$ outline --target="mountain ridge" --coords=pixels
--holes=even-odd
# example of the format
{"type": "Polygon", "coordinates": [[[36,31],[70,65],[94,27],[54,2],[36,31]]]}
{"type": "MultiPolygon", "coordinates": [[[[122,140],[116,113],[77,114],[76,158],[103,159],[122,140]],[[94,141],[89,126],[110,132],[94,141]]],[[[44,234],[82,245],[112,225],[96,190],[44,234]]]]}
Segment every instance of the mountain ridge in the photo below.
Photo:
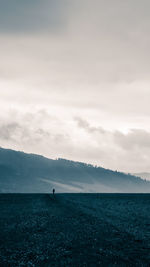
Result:
{"type": "Polygon", "coordinates": [[[31,153],[29,154],[23,152],[10,149],[5,149],[1,147],[0,150],[0,192],[3,193],[7,192],[16,193],[14,192],[27,193],[50,192],[53,187],[55,187],[57,192],[97,192],[112,193],[110,192],[119,193],[150,193],[150,182],[143,180],[139,177],[135,177],[134,175],[127,174],[120,172],[80,162],[60,158],[54,159],[47,158],[41,155],[31,153]]]}

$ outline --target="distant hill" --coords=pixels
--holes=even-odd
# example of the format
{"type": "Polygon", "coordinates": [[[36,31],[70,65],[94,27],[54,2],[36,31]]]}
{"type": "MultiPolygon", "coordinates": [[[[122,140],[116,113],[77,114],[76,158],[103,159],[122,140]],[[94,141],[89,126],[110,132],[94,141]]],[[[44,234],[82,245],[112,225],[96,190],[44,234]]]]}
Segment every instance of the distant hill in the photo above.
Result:
{"type": "Polygon", "coordinates": [[[57,192],[128,192],[150,192],[150,182],[142,180],[141,178],[132,175],[110,170],[99,167],[96,167],[89,164],[62,159],[52,160],[39,155],[32,154],[28,154],[12,150],[0,148],[0,193],[10,192],[35,192],[50,192],[54,186],[57,192]]]}

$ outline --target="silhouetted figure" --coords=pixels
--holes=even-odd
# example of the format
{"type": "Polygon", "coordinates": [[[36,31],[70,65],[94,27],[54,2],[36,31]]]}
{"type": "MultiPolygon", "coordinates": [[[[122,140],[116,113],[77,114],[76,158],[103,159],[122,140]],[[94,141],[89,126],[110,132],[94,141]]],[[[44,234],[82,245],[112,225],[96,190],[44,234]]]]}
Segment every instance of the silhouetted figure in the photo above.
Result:
{"type": "Polygon", "coordinates": [[[55,193],[55,189],[53,187],[53,196],[55,193]]]}

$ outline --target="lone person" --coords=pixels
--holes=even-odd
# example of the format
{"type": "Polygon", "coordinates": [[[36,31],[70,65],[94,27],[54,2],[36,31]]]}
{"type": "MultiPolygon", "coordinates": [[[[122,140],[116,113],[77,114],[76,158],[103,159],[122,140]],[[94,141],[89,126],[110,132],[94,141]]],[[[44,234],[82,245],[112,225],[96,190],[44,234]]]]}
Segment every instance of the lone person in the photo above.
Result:
{"type": "Polygon", "coordinates": [[[53,191],[53,196],[55,193],[55,189],[53,187],[52,193],[53,191]]]}

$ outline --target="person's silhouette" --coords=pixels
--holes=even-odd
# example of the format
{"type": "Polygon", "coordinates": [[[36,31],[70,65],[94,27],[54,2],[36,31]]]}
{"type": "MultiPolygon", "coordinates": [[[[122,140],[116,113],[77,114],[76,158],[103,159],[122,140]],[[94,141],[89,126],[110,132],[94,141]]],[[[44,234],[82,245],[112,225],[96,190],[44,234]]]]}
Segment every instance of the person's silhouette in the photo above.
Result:
{"type": "Polygon", "coordinates": [[[53,196],[55,193],[55,189],[53,187],[53,196]]]}

